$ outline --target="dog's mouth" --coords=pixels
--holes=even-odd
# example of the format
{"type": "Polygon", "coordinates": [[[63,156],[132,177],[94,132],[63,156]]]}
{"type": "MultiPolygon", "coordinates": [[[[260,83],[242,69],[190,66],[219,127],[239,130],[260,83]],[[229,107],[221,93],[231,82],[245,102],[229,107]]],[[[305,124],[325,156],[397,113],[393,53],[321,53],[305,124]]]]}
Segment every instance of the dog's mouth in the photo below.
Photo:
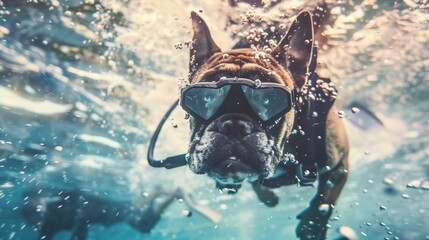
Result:
{"type": "Polygon", "coordinates": [[[255,169],[250,165],[239,159],[234,156],[231,156],[225,160],[218,163],[214,166],[208,174],[213,178],[217,180],[219,183],[228,185],[229,184],[238,184],[242,183],[245,179],[254,177],[256,173],[255,169]]]}

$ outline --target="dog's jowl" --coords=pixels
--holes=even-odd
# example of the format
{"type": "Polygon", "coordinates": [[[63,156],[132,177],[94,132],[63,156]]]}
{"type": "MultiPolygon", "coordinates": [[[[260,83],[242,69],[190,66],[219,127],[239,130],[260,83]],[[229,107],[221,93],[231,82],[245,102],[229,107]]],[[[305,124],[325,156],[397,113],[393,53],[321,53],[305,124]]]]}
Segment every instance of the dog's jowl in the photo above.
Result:
{"type": "Polygon", "coordinates": [[[292,184],[311,185],[314,181],[318,181],[317,193],[310,201],[309,207],[298,215],[300,222],[296,229],[297,236],[301,239],[324,239],[326,235],[326,225],[339,195],[347,178],[348,143],[343,125],[336,112],[334,104],[336,90],[329,79],[319,77],[315,72],[316,50],[313,38],[313,25],[311,12],[302,12],[296,18],[285,35],[272,51],[252,48],[223,51],[214,41],[204,20],[195,13],[191,14],[194,34],[191,46],[190,59],[189,85],[182,90],[180,105],[190,114],[191,139],[189,145],[188,165],[192,171],[198,174],[207,174],[215,180],[220,188],[238,189],[244,180],[250,182],[259,199],[271,208],[277,204],[279,198],[269,189],[292,184]]]}

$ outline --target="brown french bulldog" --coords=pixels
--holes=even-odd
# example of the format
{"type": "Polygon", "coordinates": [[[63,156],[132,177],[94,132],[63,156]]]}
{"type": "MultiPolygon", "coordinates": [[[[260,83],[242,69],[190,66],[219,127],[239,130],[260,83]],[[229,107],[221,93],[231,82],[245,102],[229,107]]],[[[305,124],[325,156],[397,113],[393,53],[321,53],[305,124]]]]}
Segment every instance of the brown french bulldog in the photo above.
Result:
{"type": "Polygon", "coordinates": [[[348,173],[348,157],[349,145],[343,124],[334,105],[336,93],[335,88],[329,80],[318,77],[316,73],[309,71],[315,52],[312,13],[305,11],[300,13],[290,26],[288,31],[272,51],[253,48],[235,49],[223,52],[215,43],[204,20],[193,11],[191,15],[194,34],[191,46],[191,52],[189,80],[190,86],[197,83],[221,83],[225,80],[234,87],[233,78],[248,84],[249,80],[257,85],[268,86],[264,83],[275,83],[291,91],[292,107],[282,115],[267,125],[255,116],[262,113],[255,110],[243,97],[246,93],[237,90],[241,97],[228,96],[209,121],[202,121],[191,114],[190,120],[191,136],[187,160],[189,168],[196,174],[207,174],[216,180],[218,188],[238,189],[245,179],[251,183],[259,199],[268,206],[275,206],[278,202],[277,196],[269,189],[292,184],[306,185],[317,179],[318,183],[317,192],[306,209],[298,215],[300,221],[296,229],[297,236],[301,239],[326,239],[327,224],[335,203],[346,181],[348,173]]]}

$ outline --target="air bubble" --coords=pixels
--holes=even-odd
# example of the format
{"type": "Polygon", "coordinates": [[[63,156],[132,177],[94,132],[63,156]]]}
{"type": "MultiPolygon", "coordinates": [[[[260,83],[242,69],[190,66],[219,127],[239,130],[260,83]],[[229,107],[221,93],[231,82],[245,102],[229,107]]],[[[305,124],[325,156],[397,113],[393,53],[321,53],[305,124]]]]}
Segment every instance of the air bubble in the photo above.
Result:
{"type": "Polygon", "coordinates": [[[321,204],[319,207],[319,213],[323,216],[327,216],[329,214],[331,207],[329,204],[321,204]]]}
{"type": "Polygon", "coordinates": [[[255,87],[258,88],[262,85],[260,84],[262,84],[260,79],[256,79],[255,82],[255,87]]]}
{"type": "Polygon", "coordinates": [[[420,184],[421,184],[419,180],[414,180],[412,181],[407,184],[407,188],[411,188],[415,189],[419,188],[420,184]]]}
{"type": "Polygon", "coordinates": [[[406,194],[402,194],[401,197],[405,199],[409,199],[410,197],[410,195],[406,194]]]}
{"type": "Polygon", "coordinates": [[[429,181],[424,181],[421,185],[421,189],[424,190],[429,190],[429,181]]]}
{"type": "Polygon", "coordinates": [[[222,210],[225,210],[229,207],[225,204],[220,204],[219,208],[222,210]]]}
{"type": "Polygon", "coordinates": [[[188,210],[184,210],[183,209],[182,214],[187,217],[191,217],[192,215],[192,211],[188,210]]]}
{"type": "Polygon", "coordinates": [[[389,185],[393,184],[395,182],[391,179],[386,177],[385,179],[384,177],[383,183],[389,185]]]}
{"type": "MultiPolygon", "coordinates": [[[[357,236],[353,229],[347,226],[341,226],[338,230],[338,231],[343,238],[344,236],[344,239],[347,239],[354,240],[359,238],[357,236]]],[[[342,237],[341,239],[343,239],[342,237]]]]}
{"type": "Polygon", "coordinates": [[[238,190],[236,188],[230,187],[224,187],[220,189],[220,192],[223,193],[233,194],[237,193],[238,190]]]}

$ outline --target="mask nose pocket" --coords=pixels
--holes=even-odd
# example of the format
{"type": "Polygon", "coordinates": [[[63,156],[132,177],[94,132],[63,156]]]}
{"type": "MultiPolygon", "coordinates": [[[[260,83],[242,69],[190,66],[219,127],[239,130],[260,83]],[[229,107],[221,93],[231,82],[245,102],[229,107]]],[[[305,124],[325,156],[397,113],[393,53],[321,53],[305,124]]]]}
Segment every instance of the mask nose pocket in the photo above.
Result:
{"type": "Polygon", "coordinates": [[[231,90],[229,95],[226,100],[225,98],[225,103],[221,111],[223,113],[238,113],[245,114],[249,116],[254,116],[252,109],[245,97],[242,91],[239,86],[234,86],[231,90]]]}

